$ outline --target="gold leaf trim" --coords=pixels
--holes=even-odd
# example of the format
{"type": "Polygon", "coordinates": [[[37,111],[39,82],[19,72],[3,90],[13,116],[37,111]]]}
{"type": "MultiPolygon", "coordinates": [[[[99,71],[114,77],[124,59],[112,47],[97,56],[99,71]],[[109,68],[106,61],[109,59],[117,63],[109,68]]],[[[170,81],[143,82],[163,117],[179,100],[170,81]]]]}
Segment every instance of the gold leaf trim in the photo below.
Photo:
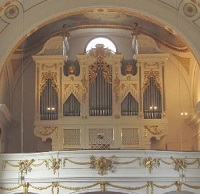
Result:
{"type": "Polygon", "coordinates": [[[140,159],[139,157],[135,159],[130,161],[124,162],[113,162],[113,164],[121,165],[120,164],[122,165],[123,164],[130,164],[135,162],[139,160],[139,163],[141,163],[141,157],[140,159]]]}
{"type": "Polygon", "coordinates": [[[77,191],[80,190],[88,189],[94,187],[98,185],[100,183],[95,183],[87,186],[79,187],[70,187],[64,186],[59,184],[59,187],[64,189],[77,191]]]}
{"type": "Polygon", "coordinates": [[[19,189],[19,188],[23,186],[21,184],[15,187],[8,187],[10,188],[2,187],[0,185],[0,190],[11,191],[19,189]]]}
{"type": "Polygon", "coordinates": [[[58,86],[56,83],[57,83],[57,74],[58,73],[49,71],[47,72],[43,72],[42,75],[42,79],[40,87],[40,95],[42,95],[43,90],[44,90],[47,85],[47,83],[46,85],[48,79],[51,79],[52,83],[52,86],[55,90],[57,92],[59,91],[58,86]]]}
{"type": "Polygon", "coordinates": [[[57,194],[59,193],[59,188],[66,189],[64,190],[69,190],[78,191],[87,189],[100,185],[100,189],[101,191],[105,191],[106,189],[106,185],[107,185],[114,188],[126,190],[138,190],[146,188],[148,192],[150,187],[151,189],[151,193],[153,193],[153,187],[156,187],[162,189],[167,189],[171,187],[176,186],[177,187],[177,191],[181,191],[183,185],[190,188],[195,189],[200,189],[200,186],[187,184],[188,183],[183,183],[179,181],[177,181],[173,183],[165,185],[161,185],[157,184],[152,181],[148,181],[146,184],[139,186],[133,187],[129,187],[118,185],[102,181],[104,182],[98,182],[90,185],[79,187],[70,187],[62,185],[57,182],[53,182],[50,184],[46,186],[42,187],[38,187],[30,183],[21,184],[15,187],[8,187],[8,188],[0,186],[0,190],[11,191],[16,190],[22,187],[23,187],[23,189],[24,193],[28,193],[28,188],[30,187],[36,190],[45,190],[51,188],[52,194],[54,194],[55,188],[57,194]]]}
{"type": "Polygon", "coordinates": [[[47,160],[43,160],[41,163],[35,164],[34,165],[35,160],[33,159],[30,160],[22,160],[17,163],[18,164],[13,164],[8,161],[3,161],[3,170],[5,170],[7,166],[8,165],[12,167],[18,167],[20,172],[23,173],[27,174],[28,171],[29,173],[32,169],[31,166],[38,167],[44,164],[45,163],[46,168],[48,164],[47,160]]]}
{"type": "Polygon", "coordinates": [[[121,189],[130,190],[137,190],[142,189],[148,186],[148,184],[142,185],[143,186],[133,187],[129,187],[121,186],[109,183],[105,183],[108,185],[112,187],[121,189]]]}
{"type": "Polygon", "coordinates": [[[89,162],[79,162],[73,161],[68,158],[64,158],[63,160],[63,164],[64,168],[67,160],[68,161],[74,164],[81,165],[88,165],[91,163],[89,162]]]}

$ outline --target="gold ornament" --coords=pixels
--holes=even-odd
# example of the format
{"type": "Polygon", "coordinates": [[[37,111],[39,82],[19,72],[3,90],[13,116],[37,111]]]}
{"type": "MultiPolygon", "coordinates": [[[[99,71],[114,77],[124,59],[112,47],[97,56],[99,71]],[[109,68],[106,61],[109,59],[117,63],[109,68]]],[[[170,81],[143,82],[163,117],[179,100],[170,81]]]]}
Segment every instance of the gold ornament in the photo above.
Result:
{"type": "Polygon", "coordinates": [[[113,158],[114,160],[115,156],[113,156],[109,159],[106,158],[102,156],[100,158],[96,159],[95,156],[91,156],[90,158],[90,162],[91,168],[97,170],[98,172],[98,174],[103,175],[107,174],[107,171],[115,172],[113,170],[113,158]]]}
{"type": "Polygon", "coordinates": [[[60,169],[61,158],[60,160],[60,158],[56,159],[57,158],[53,158],[49,160],[51,164],[49,167],[52,169],[53,169],[54,175],[56,172],[56,171],[60,169]]]}

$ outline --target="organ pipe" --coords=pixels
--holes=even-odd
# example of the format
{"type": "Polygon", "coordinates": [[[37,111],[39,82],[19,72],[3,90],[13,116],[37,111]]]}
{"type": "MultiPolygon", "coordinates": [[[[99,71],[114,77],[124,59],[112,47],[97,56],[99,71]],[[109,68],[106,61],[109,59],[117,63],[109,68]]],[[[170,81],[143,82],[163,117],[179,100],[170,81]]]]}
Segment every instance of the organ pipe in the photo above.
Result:
{"type": "Polygon", "coordinates": [[[40,114],[41,120],[57,120],[58,118],[58,95],[54,88],[53,88],[52,84],[52,80],[50,79],[49,78],[46,82],[46,86],[42,93],[41,97],[40,98],[40,114]]]}
{"type": "Polygon", "coordinates": [[[147,119],[159,119],[161,118],[162,110],[162,103],[160,90],[157,87],[155,83],[155,81],[153,77],[150,77],[149,80],[149,85],[146,89],[143,96],[143,104],[144,118],[147,119]]]}
{"type": "Polygon", "coordinates": [[[102,65],[98,64],[98,68],[97,69],[95,82],[90,82],[89,85],[89,112],[90,116],[111,116],[112,114],[112,83],[109,83],[108,80],[105,79],[105,74],[109,72],[103,72],[106,70],[103,70],[102,65]]]}

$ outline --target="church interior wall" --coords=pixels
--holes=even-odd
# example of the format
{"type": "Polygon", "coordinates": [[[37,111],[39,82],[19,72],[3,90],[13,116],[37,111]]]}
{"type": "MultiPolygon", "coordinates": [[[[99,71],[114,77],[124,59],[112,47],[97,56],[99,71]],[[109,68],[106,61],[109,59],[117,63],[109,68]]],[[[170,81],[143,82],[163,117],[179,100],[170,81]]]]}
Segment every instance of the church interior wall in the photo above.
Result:
{"type": "Polygon", "coordinates": [[[184,144],[185,148],[185,150],[187,146],[187,149],[191,149],[192,135],[193,132],[190,127],[185,124],[185,119],[188,117],[180,114],[183,110],[189,113],[191,111],[191,107],[189,91],[187,85],[185,81],[178,71],[176,67],[171,63],[167,63],[166,66],[165,71],[166,75],[165,80],[165,88],[167,116],[169,123],[169,131],[170,131],[166,138],[167,143],[168,145],[168,149],[180,149],[181,144],[184,144]]]}

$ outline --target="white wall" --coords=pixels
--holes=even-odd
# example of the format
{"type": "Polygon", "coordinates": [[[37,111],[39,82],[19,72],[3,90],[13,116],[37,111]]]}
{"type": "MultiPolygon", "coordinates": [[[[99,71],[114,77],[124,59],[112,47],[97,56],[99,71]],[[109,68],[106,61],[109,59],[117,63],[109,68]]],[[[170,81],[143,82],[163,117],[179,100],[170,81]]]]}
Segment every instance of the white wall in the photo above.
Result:
{"type": "Polygon", "coordinates": [[[187,126],[184,120],[188,117],[186,116],[181,116],[181,112],[183,111],[187,111],[189,115],[191,108],[192,108],[190,96],[190,91],[189,91],[186,83],[180,71],[176,65],[176,61],[171,58],[165,66],[165,84],[166,108],[166,112],[169,123],[169,133],[166,138],[166,142],[168,149],[173,150],[183,150],[181,149],[186,150],[191,149],[192,143],[192,137],[193,133],[192,129],[187,126]]]}

